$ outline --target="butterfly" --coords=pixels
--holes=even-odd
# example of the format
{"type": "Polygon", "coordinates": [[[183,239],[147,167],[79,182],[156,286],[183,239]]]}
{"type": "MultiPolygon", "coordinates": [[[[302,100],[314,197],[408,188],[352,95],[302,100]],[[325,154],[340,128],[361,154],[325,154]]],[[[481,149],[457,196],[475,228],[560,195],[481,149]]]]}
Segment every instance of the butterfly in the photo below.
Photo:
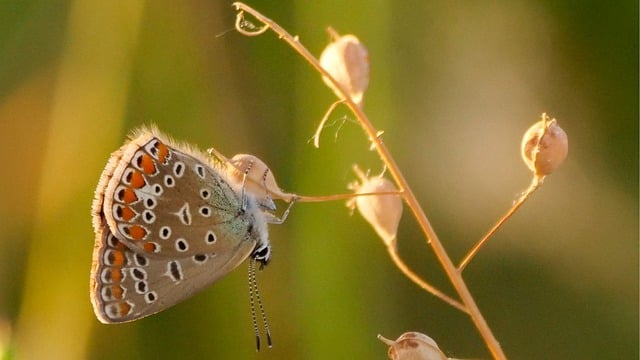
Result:
{"type": "MultiPolygon", "coordinates": [[[[270,261],[271,253],[267,223],[283,223],[288,213],[288,208],[280,220],[273,213],[275,206],[264,187],[265,195],[247,190],[246,183],[253,160],[243,169],[234,169],[243,173],[239,180],[229,175],[229,162],[222,164],[213,157],[185,144],[175,142],[154,127],[134,130],[128,142],[112,154],[99,180],[92,206],[92,217],[95,236],[90,282],[90,296],[95,314],[99,321],[107,324],[133,321],[164,310],[192,296],[227,274],[249,257],[251,266],[257,262],[262,267],[270,261]]],[[[266,169],[263,178],[267,178],[268,167],[257,160],[266,169]]]]}

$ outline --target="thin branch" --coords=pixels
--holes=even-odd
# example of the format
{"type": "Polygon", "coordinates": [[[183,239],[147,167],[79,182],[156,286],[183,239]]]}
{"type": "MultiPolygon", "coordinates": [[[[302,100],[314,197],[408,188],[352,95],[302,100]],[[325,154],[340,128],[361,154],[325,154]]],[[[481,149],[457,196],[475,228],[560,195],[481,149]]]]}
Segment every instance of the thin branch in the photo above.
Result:
{"type": "Polygon", "coordinates": [[[304,195],[296,195],[296,200],[299,202],[321,202],[343,200],[347,200],[362,196],[373,196],[394,195],[403,196],[403,191],[376,191],[378,192],[348,193],[341,194],[323,195],[316,196],[304,195]]]}
{"type": "Polygon", "coordinates": [[[465,313],[468,313],[464,305],[457,301],[453,299],[425,281],[412,271],[403,261],[399,256],[396,248],[392,245],[386,247],[391,258],[400,271],[412,281],[419,286],[442,300],[452,306],[465,313]]]}
{"type": "Polygon", "coordinates": [[[495,233],[526,201],[540,186],[542,183],[539,177],[534,177],[530,186],[520,197],[506,214],[493,226],[483,238],[479,240],[463,259],[458,266],[458,271],[461,273],[479,251],[495,233]]]}

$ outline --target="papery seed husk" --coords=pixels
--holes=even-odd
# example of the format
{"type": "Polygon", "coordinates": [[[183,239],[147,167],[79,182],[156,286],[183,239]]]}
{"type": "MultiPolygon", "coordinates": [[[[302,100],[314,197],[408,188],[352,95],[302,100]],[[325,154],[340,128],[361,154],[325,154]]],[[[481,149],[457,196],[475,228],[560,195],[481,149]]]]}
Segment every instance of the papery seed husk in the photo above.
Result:
{"type": "MultiPolygon", "coordinates": [[[[402,215],[403,207],[402,200],[399,195],[368,195],[355,197],[355,205],[362,216],[371,225],[387,246],[391,246],[395,245],[399,223],[402,215]]],[[[357,193],[393,192],[397,190],[394,184],[390,181],[381,177],[368,178],[361,175],[361,184],[354,183],[351,187],[357,193]]]]}
{"type": "Polygon", "coordinates": [[[245,189],[249,192],[261,199],[266,199],[267,195],[267,191],[273,199],[281,199],[286,201],[290,201],[294,194],[289,194],[282,191],[277,184],[273,173],[263,161],[254,155],[246,154],[236,154],[231,158],[227,167],[227,173],[231,179],[238,183],[243,181],[244,174],[248,168],[247,177],[245,184],[245,189]]]}
{"type": "Polygon", "coordinates": [[[557,123],[555,119],[549,120],[543,113],[543,119],[531,126],[526,132],[522,139],[521,150],[522,157],[525,163],[536,176],[545,176],[550,174],[564,162],[568,153],[568,138],[565,132],[557,123]]]}
{"type": "MultiPolygon", "coordinates": [[[[356,104],[361,104],[364,93],[368,87],[370,72],[369,58],[367,48],[353,35],[344,35],[328,45],[321,54],[320,59],[321,66],[339,83],[356,104]]],[[[334,91],[338,97],[343,98],[339,90],[325,77],[323,77],[324,82],[334,91]]]]}
{"type": "Polygon", "coordinates": [[[444,360],[448,359],[440,349],[435,341],[426,335],[416,332],[408,332],[403,334],[397,339],[395,341],[387,339],[379,335],[379,339],[389,346],[388,355],[391,360],[444,360]]]}

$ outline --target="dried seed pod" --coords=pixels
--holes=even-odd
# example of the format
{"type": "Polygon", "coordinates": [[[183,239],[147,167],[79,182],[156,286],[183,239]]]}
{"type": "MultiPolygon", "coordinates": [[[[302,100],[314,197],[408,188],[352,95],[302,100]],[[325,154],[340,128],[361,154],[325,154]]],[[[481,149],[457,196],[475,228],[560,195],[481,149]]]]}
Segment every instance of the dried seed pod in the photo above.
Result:
{"type": "MultiPolygon", "coordinates": [[[[351,208],[357,207],[363,218],[372,225],[374,229],[387,246],[395,246],[397,231],[403,208],[402,200],[399,195],[368,195],[366,196],[358,196],[348,202],[347,206],[351,208]]],[[[356,166],[354,170],[360,179],[361,183],[356,181],[348,185],[349,189],[353,190],[357,194],[365,193],[394,192],[398,191],[393,183],[387,179],[379,176],[373,177],[369,177],[365,174],[356,166]]]]}
{"type": "Polygon", "coordinates": [[[395,341],[387,339],[381,335],[378,335],[378,339],[390,346],[388,350],[388,357],[392,360],[446,360],[448,359],[440,350],[436,342],[428,336],[418,332],[406,332],[397,339],[395,341]]]}
{"type": "Polygon", "coordinates": [[[268,167],[265,163],[254,155],[246,154],[235,154],[226,164],[227,175],[234,181],[241,184],[246,172],[245,190],[257,196],[261,200],[266,201],[271,200],[267,194],[267,191],[272,198],[290,201],[294,195],[282,191],[277,184],[272,171],[268,167]]]}
{"type": "MultiPolygon", "coordinates": [[[[320,65],[336,80],[337,80],[351,98],[357,104],[361,106],[363,95],[368,86],[370,70],[368,52],[365,46],[353,35],[348,35],[340,36],[334,33],[335,39],[325,48],[320,57],[320,65]]],[[[324,82],[334,91],[338,97],[343,98],[338,89],[325,77],[323,77],[324,82]]]]}
{"type": "Polygon", "coordinates": [[[546,114],[542,114],[542,119],[530,127],[526,132],[523,137],[521,145],[521,154],[524,161],[529,168],[534,172],[537,177],[543,177],[550,174],[565,161],[568,151],[568,139],[566,134],[562,128],[558,125],[556,119],[550,119],[546,114]]]}

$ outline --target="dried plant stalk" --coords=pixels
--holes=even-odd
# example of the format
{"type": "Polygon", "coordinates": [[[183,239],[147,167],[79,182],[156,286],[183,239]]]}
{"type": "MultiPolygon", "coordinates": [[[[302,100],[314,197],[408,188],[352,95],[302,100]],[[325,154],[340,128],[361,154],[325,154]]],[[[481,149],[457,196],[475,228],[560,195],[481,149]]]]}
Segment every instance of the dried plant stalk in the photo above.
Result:
{"type": "MultiPolygon", "coordinates": [[[[260,35],[270,29],[274,31],[281,39],[287,43],[318,71],[331,84],[334,91],[340,94],[344,102],[350,109],[368,137],[372,142],[373,147],[379,155],[402,194],[404,200],[416,219],[447,276],[450,280],[459,296],[466,311],[495,359],[507,359],[499,343],[493,334],[476,304],[462,276],[448,255],[420,205],[395,161],[381,139],[380,133],[374,127],[360,106],[353,101],[346,90],[320,65],[318,61],[299,41],[298,37],[291,35],[276,23],[250,7],[240,2],[232,4],[238,12],[236,24],[238,31],[248,36],[260,35]],[[256,29],[248,29],[248,23],[244,17],[245,11],[262,23],[263,27],[256,29]]],[[[412,281],[417,282],[412,277],[412,281]]]]}

